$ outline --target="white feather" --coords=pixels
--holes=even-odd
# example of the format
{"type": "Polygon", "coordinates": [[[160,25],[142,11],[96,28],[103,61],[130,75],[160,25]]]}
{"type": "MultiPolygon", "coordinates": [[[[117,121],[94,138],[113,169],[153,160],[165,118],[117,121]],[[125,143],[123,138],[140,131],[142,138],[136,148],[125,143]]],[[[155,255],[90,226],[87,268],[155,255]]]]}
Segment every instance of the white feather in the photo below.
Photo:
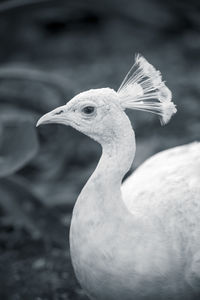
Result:
{"type": "Polygon", "coordinates": [[[138,54],[135,59],[135,62],[126,76],[117,92],[119,96],[121,106],[125,109],[127,108],[150,112],[156,114],[160,116],[160,120],[162,125],[166,124],[170,119],[173,114],[177,111],[175,106],[172,101],[172,94],[169,88],[165,84],[162,80],[161,72],[157,70],[143,57],[138,54]]]}

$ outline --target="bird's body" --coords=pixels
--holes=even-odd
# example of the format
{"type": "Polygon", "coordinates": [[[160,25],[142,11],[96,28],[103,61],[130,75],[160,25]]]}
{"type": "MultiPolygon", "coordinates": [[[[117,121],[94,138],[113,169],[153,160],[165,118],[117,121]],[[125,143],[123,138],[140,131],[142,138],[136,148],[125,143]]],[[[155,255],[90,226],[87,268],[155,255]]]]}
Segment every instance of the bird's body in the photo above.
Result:
{"type": "Polygon", "coordinates": [[[165,225],[166,223],[169,231],[171,227],[171,233],[175,231],[181,232],[183,235],[183,239],[190,240],[192,227],[193,226],[200,224],[200,142],[195,142],[187,145],[180,146],[163,151],[153,156],[146,161],[126,180],[122,186],[122,190],[123,198],[127,206],[130,211],[141,211],[144,213],[161,219],[165,225]],[[144,196],[148,194],[148,198],[144,196]],[[187,228],[188,232],[184,232],[187,228]]]}
{"type": "Polygon", "coordinates": [[[161,74],[142,57],[137,57],[136,62],[132,69],[136,68],[133,74],[129,72],[117,93],[110,88],[91,90],[79,94],[66,104],[45,115],[38,121],[38,125],[46,123],[60,123],[71,126],[92,138],[102,145],[102,155],[96,168],[81,192],[74,207],[70,231],[70,249],[73,266],[78,280],[90,299],[97,300],[177,300],[182,299],[186,300],[199,299],[200,293],[200,189],[199,185],[200,177],[200,143],[195,143],[170,149],[154,156],[148,160],[141,166],[122,184],[122,179],[129,169],[133,161],[135,153],[135,135],[124,109],[129,108],[148,111],[159,114],[162,124],[168,122],[172,114],[176,112],[175,106],[171,101],[171,93],[161,79],[161,74]]]}
{"type": "MultiPolygon", "coordinates": [[[[125,173],[128,163],[131,163],[131,146],[124,147],[127,138],[132,146],[132,154],[134,143],[130,135],[124,136],[120,131],[119,147],[106,156],[104,152],[97,168],[82,191],[75,205],[71,226],[70,242],[72,259],[77,278],[88,294],[93,299],[103,300],[162,299],[193,299],[200,286],[200,277],[198,283],[197,276],[192,279],[192,264],[194,255],[200,251],[200,187],[198,183],[200,179],[200,143],[195,143],[185,146],[176,147],[153,156],[140,167],[121,185],[120,180],[116,180],[116,165],[118,165],[118,176],[122,169],[121,180],[125,173]],[[106,170],[113,170],[107,174],[106,174],[106,170]]],[[[125,129],[127,133],[128,127],[126,123],[125,129]]]]}

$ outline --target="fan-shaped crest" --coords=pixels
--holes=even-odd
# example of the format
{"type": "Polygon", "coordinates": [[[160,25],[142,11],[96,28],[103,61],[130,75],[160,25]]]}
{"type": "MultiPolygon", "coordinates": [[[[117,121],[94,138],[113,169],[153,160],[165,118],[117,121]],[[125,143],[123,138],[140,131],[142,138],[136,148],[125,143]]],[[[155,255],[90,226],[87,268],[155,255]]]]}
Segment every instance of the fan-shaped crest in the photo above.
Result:
{"type": "Polygon", "coordinates": [[[175,106],[172,101],[172,94],[169,88],[165,84],[162,78],[160,71],[156,70],[145,58],[140,55],[136,55],[134,64],[124,79],[122,83],[117,92],[120,98],[121,105],[124,109],[127,108],[150,112],[160,115],[160,120],[162,125],[166,124],[170,119],[173,114],[177,111],[175,106]]]}

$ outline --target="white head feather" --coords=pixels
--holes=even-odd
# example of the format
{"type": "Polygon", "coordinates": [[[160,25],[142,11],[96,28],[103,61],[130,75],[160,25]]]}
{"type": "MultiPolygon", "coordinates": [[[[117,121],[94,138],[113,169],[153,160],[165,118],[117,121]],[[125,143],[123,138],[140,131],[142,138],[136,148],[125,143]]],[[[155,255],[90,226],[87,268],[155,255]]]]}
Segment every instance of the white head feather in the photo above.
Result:
{"type": "Polygon", "coordinates": [[[119,96],[121,106],[125,109],[127,108],[139,110],[143,111],[147,111],[160,115],[160,120],[162,125],[166,124],[177,110],[172,100],[172,93],[162,80],[162,77],[160,71],[156,70],[145,58],[140,55],[136,55],[135,62],[126,76],[117,92],[119,96]]]}

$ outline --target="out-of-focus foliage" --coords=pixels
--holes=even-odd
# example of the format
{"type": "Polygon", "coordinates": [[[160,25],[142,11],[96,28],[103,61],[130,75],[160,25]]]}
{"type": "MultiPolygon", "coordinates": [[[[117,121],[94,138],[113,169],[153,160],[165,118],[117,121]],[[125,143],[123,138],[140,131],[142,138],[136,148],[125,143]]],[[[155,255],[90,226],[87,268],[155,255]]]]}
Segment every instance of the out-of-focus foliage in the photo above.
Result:
{"type": "Polygon", "coordinates": [[[17,171],[23,167],[34,157],[37,152],[38,148],[38,143],[36,133],[31,123],[19,120],[14,119],[8,121],[2,122],[1,133],[0,159],[0,177],[4,177],[9,175],[17,171]]]}
{"type": "Polygon", "coordinates": [[[154,116],[139,112],[128,112],[136,133],[137,151],[133,169],[143,162],[146,158],[161,150],[198,139],[200,130],[199,116],[200,106],[199,102],[200,92],[199,86],[200,76],[200,9],[198,1],[148,0],[106,0],[100,1],[62,0],[26,1],[9,0],[0,3],[0,175],[0,269],[1,278],[0,298],[4,300],[33,299],[87,299],[77,283],[71,268],[66,230],[69,226],[72,208],[78,194],[95,167],[100,155],[100,147],[94,142],[71,128],[58,125],[47,125],[36,130],[35,125],[37,120],[41,115],[54,108],[65,103],[77,93],[90,88],[111,87],[117,89],[133,61],[134,53],[140,52],[161,71],[173,93],[174,101],[177,105],[178,111],[168,126],[160,127],[158,119],[154,116]]]}

